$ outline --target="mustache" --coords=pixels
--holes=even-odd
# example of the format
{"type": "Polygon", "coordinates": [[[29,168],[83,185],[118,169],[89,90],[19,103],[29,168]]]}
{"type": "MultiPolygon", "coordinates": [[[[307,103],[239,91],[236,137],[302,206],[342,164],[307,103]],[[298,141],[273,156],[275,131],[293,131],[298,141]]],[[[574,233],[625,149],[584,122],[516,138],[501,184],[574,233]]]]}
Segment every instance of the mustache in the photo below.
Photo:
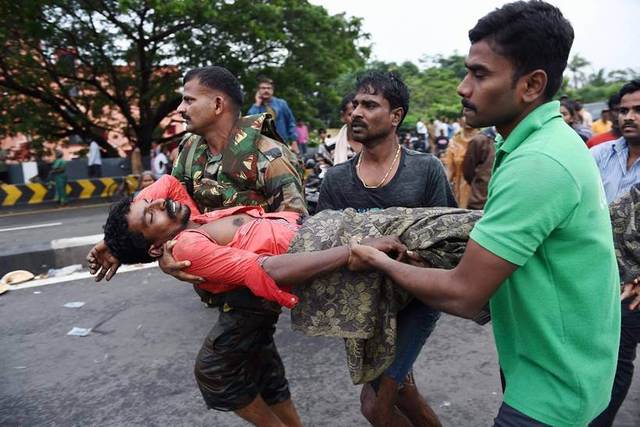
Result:
{"type": "Polygon", "coordinates": [[[181,114],[182,119],[184,119],[186,121],[190,120],[189,116],[186,114],[181,114]]]}
{"type": "Polygon", "coordinates": [[[361,121],[356,119],[357,120],[352,120],[351,125],[352,127],[356,125],[366,128],[368,126],[365,123],[361,121]]]}
{"type": "Polygon", "coordinates": [[[477,109],[477,108],[474,104],[469,101],[465,99],[461,99],[461,103],[463,106],[464,107],[474,111],[478,110],[477,109]]]}
{"type": "Polygon", "coordinates": [[[171,219],[175,219],[176,217],[175,205],[173,199],[167,199],[165,202],[166,206],[166,210],[167,214],[171,219]]]}

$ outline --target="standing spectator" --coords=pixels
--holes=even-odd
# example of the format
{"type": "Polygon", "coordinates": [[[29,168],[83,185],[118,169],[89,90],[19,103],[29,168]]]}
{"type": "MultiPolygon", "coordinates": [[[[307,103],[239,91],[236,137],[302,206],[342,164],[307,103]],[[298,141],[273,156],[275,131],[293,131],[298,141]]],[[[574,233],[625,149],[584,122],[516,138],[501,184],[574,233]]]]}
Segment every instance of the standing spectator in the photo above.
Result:
{"type": "Polygon", "coordinates": [[[435,139],[435,153],[438,158],[442,158],[446,152],[447,148],[448,148],[449,140],[444,129],[441,129],[435,139]]]}
{"type": "Polygon", "coordinates": [[[10,183],[9,182],[9,168],[7,164],[7,153],[1,146],[0,148],[0,184],[10,183]]]}
{"type": "Polygon", "coordinates": [[[335,139],[335,147],[333,155],[333,164],[336,165],[345,162],[361,151],[362,147],[362,144],[354,140],[351,129],[351,117],[353,110],[353,104],[354,94],[350,93],[343,98],[340,105],[340,117],[343,125],[335,139]]]}
{"type": "Polygon", "coordinates": [[[164,174],[168,173],[167,167],[171,165],[167,156],[165,153],[165,149],[160,145],[158,145],[155,156],[153,157],[152,164],[152,171],[154,176],[156,180],[160,178],[164,174]]]}
{"type": "Polygon", "coordinates": [[[570,102],[564,102],[560,104],[560,112],[562,116],[564,121],[579,135],[582,140],[586,142],[592,135],[591,128],[583,124],[579,116],[570,102]]]}
{"type": "MultiPolygon", "coordinates": [[[[608,202],[616,201],[611,205],[611,215],[614,220],[614,237],[619,257],[629,252],[622,251],[621,237],[626,237],[629,232],[626,227],[621,226],[636,214],[635,209],[622,215],[617,215],[627,209],[619,209],[616,205],[625,203],[625,199],[637,198],[637,189],[631,189],[640,182],[640,110],[640,79],[625,84],[619,92],[620,108],[618,119],[623,136],[616,140],[598,145],[591,150],[601,174],[608,202]],[[624,235],[619,236],[622,227],[624,235]]],[[[609,405],[589,426],[596,427],[611,426],[619,409],[627,394],[632,380],[637,347],[640,342],[640,310],[630,310],[628,301],[621,301],[621,330],[617,368],[609,405]]],[[[626,225],[634,228],[637,220],[632,220],[626,225]]],[[[634,279],[623,275],[622,280],[626,281],[634,279]]],[[[624,267],[623,258],[619,259],[619,264],[624,267]]],[[[620,272],[624,273],[625,269],[621,267],[620,272]]]]}
{"type": "MultiPolygon", "coordinates": [[[[353,208],[360,211],[398,206],[411,207],[455,206],[455,202],[442,165],[434,156],[405,149],[399,143],[396,133],[408,111],[409,95],[406,85],[395,74],[372,71],[358,79],[351,117],[351,127],[354,139],[362,143],[362,151],[352,159],[329,169],[322,183],[317,210],[353,208]]],[[[419,392],[413,380],[412,367],[425,342],[435,326],[439,313],[415,299],[397,313],[398,332],[395,359],[382,375],[371,383],[363,385],[361,395],[361,412],[374,426],[393,425],[439,426],[438,419],[419,392]],[[414,424],[407,424],[406,416],[414,424]],[[402,413],[395,409],[396,404],[401,409],[402,413]]]]}
{"type": "Polygon", "coordinates": [[[304,156],[307,152],[307,145],[309,136],[308,132],[308,128],[302,120],[298,120],[296,127],[296,137],[297,145],[301,155],[304,156]]]}
{"type": "Polygon", "coordinates": [[[131,170],[132,174],[137,175],[141,175],[143,171],[142,158],[141,152],[140,148],[137,146],[132,150],[130,159],[131,161],[131,170]]]}
{"type": "Polygon", "coordinates": [[[270,78],[262,77],[258,81],[258,88],[255,97],[255,103],[249,109],[248,114],[251,115],[261,113],[269,113],[275,121],[277,131],[283,141],[289,145],[295,143],[297,137],[296,132],[296,121],[292,112],[288,104],[285,100],[274,96],[274,83],[270,78]]]}
{"type": "Polygon", "coordinates": [[[133,196],[137,196],[140,191],[148,187],[155,182],[155,179],[152,172],[148,170],[144,170],[139,176],[139,182],[138,187],[133,196]]]}
{"type": "Polygon", "coordinates": [[[494,137],[490,136],[487,132],[481,132],[474,137],[470,142],[464,159],[462,169],[464,177],[470,186],[470,195],[467,207],[470,209],[483,209],[487,198],[488,186],[492,172],[492,168],[495,158],[495,144],[494,137]]]}
{"type": "Polygon", "coordinates": [[[428,139],[429,135],[427,127],[422,120],[422,118],[418,118],[416,125],[416,131],[418,140],[414,147],[415,151],[429,152],[428,148],[429,146],[428,139]]]}
{"type": "Polygon", "coordinates": [[[469,33],[471,45],[465,63],[468,72],[458,88],[467,122],[474,127],[495,125],[497,130],[496,158],[483,217],[474,225],[460,262],[452,269],[418,267],[396,261],[375,249],[352,243],[351,267],[380,269],[391,280],[434,308],[465,318],[472,318],[489,302],[498,361],[505,377],[503,400],[493,426],[586,426],[609,402],[615,369],[620,327],[620,292],[610,217],[596,165],[579,137],[563,121],[559,113],[559,103],[551,100],[561,85],[574,36],[571,25],[556,7],[542,1],[519,1],[507,4],[483,17],[469,33]]]}
{"type": "Polygon", "coordinates": [[[106,150],[99,145],[95,140],[92,140],[89,147],[88,160],[88,170],[89,178],[97,178],[102,177],[102,172],[101,168],[102,164],[101,152],[106,152],[106,150]]]}
{"type": "Polygon", "coordinates": [[[601,112],[601,116],[598,120],[594,121],[591,127],[594,135],[602,134],[611,130],[612,126],[612,122],[610,116],[610,109],[603,109],[601,112]]]}
{"type": "Polygon", "coordinates": [[[461,123],[463,123],[464,117],[456,119],[452,122],[451,126],[453,130],[453,135],[454,135],[460,131],[463,127],[462,125],[461,127],[461,123]]]}
{"type": "Polygon", "coordinates": [[[585,126],[590,129],[593,123],[592,115],[585,108],[584,110],[582,103],[579,101],[575,101],[574,106],[575,110],[578,116],[579,122],[585,126]]]}
{"type": "Polygon", "coordinates": [[[54,182],[55,188],[55,194],[54,201],[58,202],[59,206],[63,206],[67,203],[66,187],[67,181],[66,166],[66,162],[63,157],[63,152],[56,148],[56,158],[52,165],[50,173],[50,179],[54,182]]]}
{"type": "Polygon", "coordinates": [[[612,123],[612,126],[610,131],[597,135],[592,136],[587,142],[587,147],[591,148],[602,143],[620,138],[622,135],[620,131],[619,123],[618,118],[618,111],[620,103],[618,92],[610,97],[608,101],[608,105],[612,123]]]}
{"type": "Polygon", "coordinates": [[[463,118],[463,126],[461,130],[455,134],[449,143],[448,148],[444,157],[443,162],[447,169],[447,175],[458,204],[459,208],[467,208],[471,190],[469,185],[464,178],[463,173],[463,164],[465,156],[467,152],[470,141],[480,132],[467,124],[463,118]]]}
{"type": "Polygon", "coordinates": [[[625,84],[619,93],[621,100],[618,121],[623,136],[615,140],[600,144],[590,150],[600,171],[608,204],[612,202],[617,198],[628,191],[633,184],[640,181],[640,78],[625,84]]]}

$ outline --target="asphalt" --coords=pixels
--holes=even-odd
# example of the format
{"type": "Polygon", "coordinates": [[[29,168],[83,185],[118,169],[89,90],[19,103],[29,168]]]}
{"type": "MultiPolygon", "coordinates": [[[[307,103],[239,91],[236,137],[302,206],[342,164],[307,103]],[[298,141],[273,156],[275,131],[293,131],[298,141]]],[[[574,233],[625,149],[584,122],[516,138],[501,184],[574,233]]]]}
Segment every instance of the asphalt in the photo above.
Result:
{"type": "Polygon", "coordinates": [[[55,269],[74,264],[81,264],[86,267],[85,256],[92,246],[102,238],[102,226],[107,216],[109,204],[104,203],[94,204],[79,203],[64,207],[38,205],[29,210],[0,210],[0,276],[15,270],[28,270],[35,274],[47,273],[49,269],[55,269]]]}

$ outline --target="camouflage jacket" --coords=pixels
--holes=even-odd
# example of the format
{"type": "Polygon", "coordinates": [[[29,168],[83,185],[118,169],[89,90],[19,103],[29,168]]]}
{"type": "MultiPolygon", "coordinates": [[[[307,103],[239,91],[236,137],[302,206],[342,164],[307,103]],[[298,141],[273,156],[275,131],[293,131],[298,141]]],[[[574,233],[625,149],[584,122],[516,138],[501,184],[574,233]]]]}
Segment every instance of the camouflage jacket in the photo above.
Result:
{"type": "Polygon", "coordinates": [[[268,113],[241,117],[227,145],[219,155],[212,154],[205,140],[197,135],[189,134],[181,141],[180,152],[173,166],[172,175],[184,183],[192,192],[192,196],[203,213],[222,208],[241,205],[259,205],[269,212],[286,210],[307,214],[302,183],[302,171],[295,155],[282,143],[274,127],[273,121],[268,113]],[[192,144],[196,144],[189,178],[186,164],[192,144]],[[193,184],[190,189],[189,180],[193,184]]]}

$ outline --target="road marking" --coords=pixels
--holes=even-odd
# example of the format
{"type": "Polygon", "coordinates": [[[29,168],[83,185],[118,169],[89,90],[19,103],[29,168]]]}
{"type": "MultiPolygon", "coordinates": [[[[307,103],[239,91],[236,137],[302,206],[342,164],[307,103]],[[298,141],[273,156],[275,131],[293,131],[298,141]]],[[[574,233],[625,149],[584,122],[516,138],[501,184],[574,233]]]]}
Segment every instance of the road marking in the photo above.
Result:
{"type": "MultiPolygon", "coordinates": [[[[83,272],[77,272],[66,276],[47,278],[38,280],[34,280],[16,285],[10,285],[10,290],[17,290],[43,286],[58,283],[79,280],[93,277],[89,272],[85,271],[83,272]]],[[[153,262],[153,263],[122,266],[118,271],[115,277],[117,277],[124,273],[146,269],[151,268],[158,267],[158,262],[153,262]]]]}
{"type": "Polygon", "coordinates": [[[51,249],[61,249],[70,247],[90,245],[94,245],[99,242],[103,239],[104,235],[102,234],[98,234],[85,236],[68,238],[56,239],[51,241],[51,249]]]}
{"type": "Polygon", "coordinates": [[[0,229],[0,232],[12,231],[39,228],[56,226],[63,225],[60,221],[55,223],[49,223],[26,226],[8,228],[0,229]]]}

